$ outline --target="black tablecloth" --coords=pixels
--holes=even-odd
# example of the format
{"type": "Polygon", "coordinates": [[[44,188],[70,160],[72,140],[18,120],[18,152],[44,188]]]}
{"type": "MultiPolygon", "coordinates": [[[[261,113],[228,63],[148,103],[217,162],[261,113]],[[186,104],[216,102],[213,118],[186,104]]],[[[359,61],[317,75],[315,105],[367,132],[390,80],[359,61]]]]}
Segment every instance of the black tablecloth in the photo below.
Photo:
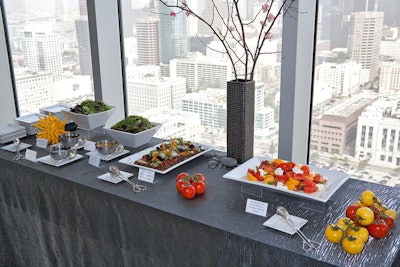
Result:
{"type": "MultiPolygon", "coordinates": [[[[109,165],[114,164],[124,171],[134,173],[137,178],[138,168],[119,163],[115,160],[103,163],[99,168],[88,164],[88,157],[83,149],[78,152],[85,156],[76,162],[57,168],[43,163],[24,160],[15,161],[11,152],[0,150],[0,265],[35,266],[399,266],[400,227],[397,220],[388,238],[380,240],[370,238],[363,252],[357,255],[346,254],[339,245],[330,243],[324,239],[324,228],[344,215],[345,207],[359,198],[362,191],[369,189],[373,191],[390,207],[400,211],[400,190],[396,188],[350,179],[339,189],[327,203],[314,202],[252,186],[248,187],[238,182],[221,178],[229,169],[219,168],[211,169],[206,166],[210,155],[202,156],[164,175],[156,174],[154,184],[146,183],[148,190],[140,193],[133,193],[129,185],[124,182],[114,184],[95,178],[107,172],[109,165]],[[322,243],[321,250],[303,252],[301,238],[266,227],[261,224],[273,215],[278,205],[284,205],[291,214],[307,219],[307,223],[302,229],[305,234],[322,243]],[[192,174],[200,172],[206,175],[208,188],[205,194],[192,200],[183,199],[175,190],[175,177],[181,170],[192,174]],[[253,215],[245,212],[246,201],[249,198],[269,203],[267,217],[253,215]]],[[[30,149],[38,151],[38,157],[46,155],[46,151],[34,146],[30,149]]],[[[21,140],[34,145],[34,138],[30,137],[21,140]]],[[[128,148],[132,154],[145,148],[145,146],[136,149],[128,148]]],[[[149,146],[160,141],[153,139],[149,146]]]]}

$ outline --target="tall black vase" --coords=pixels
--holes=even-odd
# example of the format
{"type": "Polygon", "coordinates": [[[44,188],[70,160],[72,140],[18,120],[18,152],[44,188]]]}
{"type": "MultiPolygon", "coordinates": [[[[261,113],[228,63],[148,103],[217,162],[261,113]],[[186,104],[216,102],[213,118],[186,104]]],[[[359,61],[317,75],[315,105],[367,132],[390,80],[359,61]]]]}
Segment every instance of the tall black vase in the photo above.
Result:
{"type": "Polygon", "coordinates": [[[235,158],[240,164],[253,157],[254,135],[254,129],[255,81],[235,80],[227,82],[227,157],[235,158]]]}

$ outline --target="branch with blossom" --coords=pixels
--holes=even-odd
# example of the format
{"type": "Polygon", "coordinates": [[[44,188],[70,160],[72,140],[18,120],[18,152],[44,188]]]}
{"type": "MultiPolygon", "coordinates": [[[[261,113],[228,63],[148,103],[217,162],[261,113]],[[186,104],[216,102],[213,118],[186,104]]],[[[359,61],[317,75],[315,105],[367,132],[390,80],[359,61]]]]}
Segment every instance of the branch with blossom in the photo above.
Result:
{"type": "Polygon", "coordinates": [[[211,1],[212,5],[212,10],[211,19],[207,20],[194,10],[190,8],[189,3],[185,0],[159,0],[160,3],[167,7],[172,8],[168,16],[175,17],[179,13],[183,13],[187,16],[193,16],[206,25],[221,43],[224,49],[221,53],[225,53],[229,59],[232,65],[234,75],[237,80],[243,77],[244,80],[253,80],[255,72],[256,64],[261,54],[263,54],[262,49],[267,40],[271,40],[273,36],[271,31],[275,23],[280,16],[292,9],[292,3],[296,0],[269,0],[260,6],[259,10],[251,20],[246,20],[243,14],[244,10],[240,9],[239,0],[224,1],[225,6],[222,13],[222,8],[217,6],[214,0],[211,1]],[[246,29],[251,26],[260,29],[256,38],[256,46],[252,49],[249,45],[246,36],[246,29]],[[232,39],[239,45],[239,50],[231,44],[232,39]],[[239,73],[239,65],[243,65],[244,73],[239,73]],[[218,18],[222,23],[220,26],[215,23],[218,18]],[[227,13],[227,15],[222,14],[227,13]]]}

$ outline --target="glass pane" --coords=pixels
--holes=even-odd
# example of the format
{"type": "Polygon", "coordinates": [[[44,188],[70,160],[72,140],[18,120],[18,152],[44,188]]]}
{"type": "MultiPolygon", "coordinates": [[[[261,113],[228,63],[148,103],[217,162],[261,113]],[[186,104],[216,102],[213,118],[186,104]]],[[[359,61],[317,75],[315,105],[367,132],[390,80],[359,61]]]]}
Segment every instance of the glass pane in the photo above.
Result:
{"type": "MultiPolygon", "coordinates": [[[[226,150],[226,82],[233,79],[231,63],[223,52],[221,44],[204,24],[192,15],[186,16],[185,12],[162,5],[159,1],[140,1],[122,0],[122,15],[124,31],[124,45],[126,61],[126,78],[129,115],[136,114],[144,116],[152,121],[164,123],[162,127],[155,136],[162,138],[179,137],[211,145],[220,150],[226,150]]],[[[256,81],[255,148],[254,155],[264,155],[277,156],[277,145],[280,76],[281,18],[274,24],[273,37],[264,44],[264,52],[258,61],[255,79],[256,81]]],[[[226,12],[226,6],[232,1],[218,0],[192,0],[187,4],[205,19],[210,20],[213,8],[218,7],[223,17],[226,12]]],[[[257,13],[263,14],[260,1],[253,1],[239,1],[243,17],[247,22],[255,18],[257,13]]],[[[255,41],[260,28],[260,16],[249,29],[247,39],[250,44],[255,41]]],[[[222,20],[214,19],[215,25],[222,25],[222,20]]],[[[171,5],[177,1],[169,1],[171,5]]]]}
{"type": "Polygon", "coordinates": [[[311,133],[310,160],[315,164],[350,173],[355,178],[368,180],[393,186],[399,186],[400,156],[400,118],[399,113],[400,65],[399,60],[400,42],[398,32],[400,20],[400,16],[397,11],[400,7],[400,2],[396,0],[380,1],[359,0],[361,1],[322,1],[319,10],[318,38],[317,42],[314,83],[313,111],[311,133]]]}
{"type": "Polygon", "coordinates": [[[39,109],[60,103],[70,105],[74,105],[84,98],[93,98],[92,72],[88,23],[86,5],[86,0],[71,0],[67,1],[49,0],[32,0],[28,1],[20,0],[4,0],[9,38],[11,49],[12,57],[20,115],[39,112],[39,109]]]}

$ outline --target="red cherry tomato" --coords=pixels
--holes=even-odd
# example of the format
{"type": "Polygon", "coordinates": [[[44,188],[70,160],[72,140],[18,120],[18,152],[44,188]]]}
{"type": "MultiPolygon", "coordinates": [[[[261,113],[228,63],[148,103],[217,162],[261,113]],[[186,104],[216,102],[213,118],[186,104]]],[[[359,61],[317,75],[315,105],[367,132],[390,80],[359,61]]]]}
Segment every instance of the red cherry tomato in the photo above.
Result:
{"type": "Polygon", "coordinates": [[[177,181],[176,184],[176,188],[179,193],[181,193],[182,189],[188,182],[183,179],[181,179],[177,181]]]}
{"type": "Polygon", "coordinates": [[[206,179],[204,175],[200,173],[197,173],[192,176],[194,181],[204,181],[205,183],[206,179]]]}
{"type": "Polygon", "coordinates": [[[356,211],[361,207],[359,204],[354,203],[350,205],[349,205],[346,210],[346,217],[347,217],[354,221],[354,222],[357,221],[356,211]]]}
{"type": "Polygon", "coordinates": [[[196,195],[196,191],[195,187],[191,184],[186,184],[186,185],[182,187],[181,193],[184,198],[188,199],[192,199],[196,195]]]}
{"type": "Polygon", "coordinates": [[[307,165],[303,165],[299,168],[303,171],[304,175],[306,175],[310,174],[310,169],[307,165]]]}
{"type": "Polygon", "coordinates": [[[290,163],[288,162],[282,162],[279,166],[282,170],[286,172],[287,171],[291,170],[292,168],[290,163]]]}
{"type": "Polygon", "coordinates": [[[391,229],[394,223],[394,222],[393,218],[389,215],[383,215],[381,218],[386,224],[389,228],[390,229],[391,229]]]}
{"type": "Polygon", "coordinates": [[[185,177],[189,178],[191,176],[189,174],[185,172],[183,172],[179,173],[176,177],[176,181],[177,181],[185,177]]]}
{"type": "Polygon", "coordinates": [[[196,194],[200,195],[204,193],[206,189],[206,183],[203,181],[197,181],[193,183],[193,187],[194,186],[196,190],[196,194]]]}
{"type": "Polygon", "coordinates": [[[367,227],[368,230],[370,235],[378,239],[383,238],[387,236],[389,232],[389,228],[385,222],[381,219],[376,219],[369,225],[367,227]]]}

